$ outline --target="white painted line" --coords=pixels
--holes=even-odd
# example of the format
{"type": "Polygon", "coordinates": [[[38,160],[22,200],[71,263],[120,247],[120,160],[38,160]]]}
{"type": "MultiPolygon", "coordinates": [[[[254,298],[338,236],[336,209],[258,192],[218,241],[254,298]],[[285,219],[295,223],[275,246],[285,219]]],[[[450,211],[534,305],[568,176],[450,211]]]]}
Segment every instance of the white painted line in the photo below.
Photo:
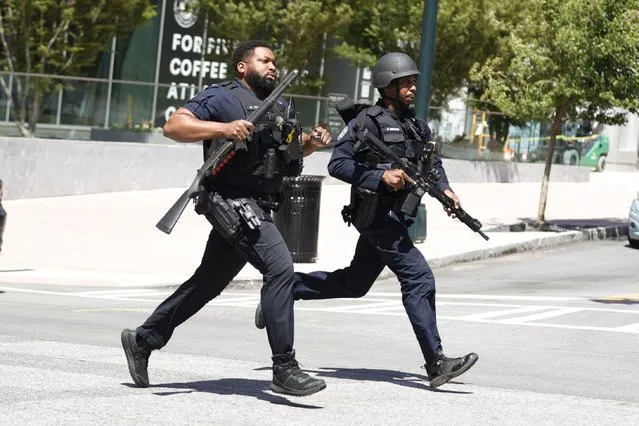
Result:
{"type": "Polygon", "coordinates": [[[505,323],[523,323],[525,322],[546,319],[578,312],[584,310],[581,308],[563,308],[561,309],[556,309],[546,312],[515,318],[501,320],[500,322],[505,323]]]}
{"type": "Polygon", "coordinates": [[[145,288],[147,289],[131,289],[103,290],[89,291],[73,292],[70,294],[81,295],[94,295],[98,296],[103,295],[108,295],[131,294],[133,295],[143,293],[159,293],[161,292],[156,290],[145,288]]]}
{"type": "Polygon", "coordinates": [[[259,300],[258,299],[254,300],[250,300],[245,302],[241,302],[237,301],[231,304],[228,304],[216,302],[217,298],[206,305],[206,306],[229,307],[250,308],[255,309],[257,306],[259,300]]]}
{"type": "MultiPolygon", "coordinates": [[[[494,324],[520,326],[527,326],[551,328],[565,329],[589,331],[618,332],[635,334],[639,334],[639,329],[625,329],[625,327],[610,328],[610,327],[578,326],[562,324],[533,323],[511,324],[496,320],[472,321],[465,320],[459,317],[443,316],[438,315],[437,320],[446,320],[470,322],[476,322],[488,324],[494,324]]],[[[377,315],[392,316],[405,316],[405,312],[378,312],[377,315]]],[[[371,312],[367,312],[349,311],[348,314],[371,314],[371,312]]],[[[320,311],[320,309],[299,308],[299,310],[310,311],[320,311]]],[[[330,309],[321,309],[321,311],[327,312],[331,312],[330,309]]],[[[334,312],[337,313],[344,313],[342,312],[334,312]]]]}
{"type": "Polygon", "coordinates": [[[352,305],[332,307],[331,309],[341,312],[360,311],[362,312],[367,311],[375,311],[378,309],[389,307],[394,308],[399,307],[403,307],[402,302],[388,301],[383,302],[364,304],[352,305]]]}
{"type": "Polygon", "coordinates": [[[152,291],[143,291],[132,293],[127,291],[123,291],[115,292],[107,294],[97,294],[71,293],[66,295],[78,296],[83,297],[92,297],[104,299],[121,298],[133,297],[150,296],[162,296],[164,297],[170,293],[159,292],[150,290],[152,291]]]}
{"type": "Polygon", "coordinates": [[[639,333],[639,323],[633,323],[635,324],[626,325],[626,326],[617,327],[612,331],[626,332],[635,333],[639,333]]]}
{"type": "Polygon", "coordinates": [[[589,300],[588,298],[578,297],[565,297],[543,296],[520,296],[498,295],[482,295],[450,294],[437,294],[436,298],[455,299],[465,299],[488,300],[504,300],[527,301],[548,301],[552,302],[571,301],[589,300]]]}
{"type": "MultiPolygon", "coordinates": [[[[486,295],[464,294],[447,294],[437,293],[436,298],[453,299],[499,300],[539,301],[569,301],[590,300],[589,298],[577,297],[565,297],[543,296],[520,296],[498,295],[486,295]]],[[[387,297],[401,297],[401,293],[399,291],[396,293],[372,292],[367,294],[370,296],[387,297]]]]}
{"type": "Polygon", "coordinates": [[[530,306],[528,307],[523,307],[512,309],[486,312],[482,313],[473,314],[459,317],[460,320],[471,321],[480,321],[496,317],[525,313],[548,309],[544,306],[530,306]]]}
{"type": "Polygon", "coordinates": [[[400,309],[404,312],[405,312],[404,305],[402,304],[397,304],[393,305],[390,305],[385,307],[381,307],[368,310],[364,309],[360,309],[349,311],[344,311],[347,312],[367,313],[376,314],[382,312],[391,311],[395,310],[400,309]]]}
{"type": "Polygon", "coordinates": [[[5,287],[0,287],[0,291],[6,291],[27,293],[34,294],[52,295],[69,297],[105,299],[109,300],[130,301],[148,302],[157,303],[161,302],[161,300],[155,299],[143,299],[124,297],[113,297],[105,296],[87,295],[74,293],[62,292],[58,292],[39,290],[34,290],[17,288],[5,287]]]}
{"type": "Polygon", "coordinates": [[[218,304],[231,304],[239,302],[242,303],[250,302],[256,305],[260,301],[260,297],[255,295],[251,296],[237,297],[226,297],[222,295],[210,301],[209,303],[218,304]]]}
{"type": "Polygon", "coordinates": [[[536,323],[532,323],[529,322],[521,324],[512,324],[514,325],[527,326],[544,327],[564,329],[583,330],[593,331],[616,332],[622,332],[635,334],[639,334],[639,330],[621,330],[617,328],[611,327],[580,326],[560,324],[536,323]]]}
{"type": "Polygon", "coordinates": [[[42,281],[49,282],[54,279],[56,285],[58,284],[62,285],[61,280],[79,284],[86,283],[86,285],[95,285],[95,281],[100,281],[102,285],[107,285],[119,287],[126,287],[149,284],[163,284],[172,285],[183,282],[184,278],[176,275],[157,275],[141,273],[75,269],[55,269],[44,268],[40,269],[30,269],[20,270],[0,271],[0,279],[5,279],[12,282],[16,281],[37,283],[42,281]]]}

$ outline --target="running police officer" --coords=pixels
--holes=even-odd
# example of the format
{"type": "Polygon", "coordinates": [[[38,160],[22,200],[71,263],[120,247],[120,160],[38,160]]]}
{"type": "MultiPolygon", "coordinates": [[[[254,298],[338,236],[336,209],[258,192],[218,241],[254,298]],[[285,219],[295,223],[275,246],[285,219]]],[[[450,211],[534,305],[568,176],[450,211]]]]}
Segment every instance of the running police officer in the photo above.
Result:
{"type": "Polygon", "coordinates": [[[215,223],[210,217],[220,211],[227,212],[235,209],[214,210],[230,204],[242,212],[241,219],[245,221],[237,239],[225,238],[217,227],[211,230],[201,263],[192,276],[159,306],[144,323],[135,330],[126,329],[120,334],[130,373],[135,383],[141,387],[149,386],[147,367],[151,351],[166,346],[175,328],[195,314],[209,301],[218,296],[248,262],[263,274],[261,301],[273,362],[273,380],[269,388],[276,392],[299,396],[309,395],[326,388],[325,381],[311,377],[300,369],[295,357],[293,342],[294,332],[292,287],[295,279],[291,255],[281,235],[272,222],[271,209],[275,207],[283,176],[298,175],[301,171],[301,158],[330,143],[330,134],[324,128],[317,127],[311,136],[305,134],[288,145],[291,151],[282,150],[279,128],[288,104],[280,98],[264,120],[254,125],[245,118],[276,88],[276,60],[269,45],[262,41],[252,40],[240,44],[234,51],[232,62],[237,75],[234,80],[207,87],[173,114],[164,127],[165,135],[179,142],[203,141],[205,159],[227,139],[246,141],[246,149],[239,151],[217,175],[210,177],[206,184],[210,194],[203,204],[196,205],[196,210],[215,223]]]}
{"type": "MultiPolygon", "coordinates": [[[[364,297],[386,265],[395,273],[400,283],[403,303],[423,355],[431,387],[438,387],[471,368],[479,357],[474,352],[459,358],[449,358],[444,355],[436,321],[434,276],[422,253],[413,244],[407,230],[407,217],[402,211],[408,194],[403,185],[411,180],[405,173],[367,149],[365,141],[358,140],[358,133],[366,129],[379,138],[398,155],[439,174],[439,186],[459,207],[459,200],[450,187],[441,160],[433,154],[430,130],[424,121],[416,117],[411,106],[416,96],[416,77],[419,72],[413,60],[404,53],[393,52],[385,55],[379,59],[373,70],[373,84],[379,91],[381,98],[376,104],[365,109],[349,122],[338,138],[328,168],[330,175],[351,184],[351,204],[343,212],[348,222],[353,224],[360,234],[353,259],[348,267],[328,273],[319,271],[308,274],[298,273],[293,293],[296,300],[364,297]]],[[[264,325],[260,305],[256,311],[256,326],[261,329],[264,325]]]]}

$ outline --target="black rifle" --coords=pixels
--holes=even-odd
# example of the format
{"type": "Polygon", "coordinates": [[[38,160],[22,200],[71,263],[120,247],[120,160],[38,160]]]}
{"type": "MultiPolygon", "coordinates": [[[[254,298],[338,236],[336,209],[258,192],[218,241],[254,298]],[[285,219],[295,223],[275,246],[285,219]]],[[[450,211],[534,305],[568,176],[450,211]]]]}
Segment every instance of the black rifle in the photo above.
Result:
{"type": "Polygon", "coordinates": [[[394,162],[412,179],[414,183],[407,182],[406,185],[413,195],[419,199],[426,193],[436,199],[446,208],[451,210],[459,220],[475,232],[479,233],[486,241],[490,238],[480,230],[482,226],[481,222],[468,214],[465,210],[460,207],[455,207],[455,202],[441,190],[438,185],[438,176],[433,173],[429,173],[425,176],[416,166],[406,159],[400,157],[366,128],[362,131],[357,131],[357,137],[360,142],[366,144],[378,154],[394,162]]]}
{"type": "MultiPolygon", "coordinates": [[[[202,186],[203,180],[206,176],[218,173],[221,169],[235,153],[236,147],[236,142],[228,138],[222,146],[211,155],[198,170],[192,183],[160,220],[156,225],[158,229],[169,235],[186,207],[190,199],[196,198],[203,190],[202,186]]],[[[284,91],[295,79],[298,75],[298,71],[293,69],[263,102],[259,107],[248,116],[246,120],[254,124],[261,120],[271,108],[284,91]]]]}

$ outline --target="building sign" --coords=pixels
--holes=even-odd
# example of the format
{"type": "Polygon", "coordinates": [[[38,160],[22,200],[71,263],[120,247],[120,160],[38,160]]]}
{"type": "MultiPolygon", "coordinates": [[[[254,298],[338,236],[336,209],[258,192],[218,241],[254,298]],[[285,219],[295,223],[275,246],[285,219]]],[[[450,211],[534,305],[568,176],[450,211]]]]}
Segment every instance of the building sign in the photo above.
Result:
{"type": "Polygon", "coordinates": [[[341,100],[349,96],[342,93],[329,93],[328,96],[329,100],[328,102],[327,121],[328,129],[334,139],[340,133],[345,126],[345,124],[343,120],[335,108],[336,104],[341,100]]]}
{"type": "Polygon", "coordinates": [[[231,50],[230,42],[224,39],[207,36],[206,19],[192,10],[193,0],[166,0],[158,81],[162,85],[170,84],[170,87],[159,86],[157,111],[162,113],[166,121],[169,116],[187,101],[198,93],[201,87],[229,79],[229,72],[230,64],[226,64],[231,50]]]}

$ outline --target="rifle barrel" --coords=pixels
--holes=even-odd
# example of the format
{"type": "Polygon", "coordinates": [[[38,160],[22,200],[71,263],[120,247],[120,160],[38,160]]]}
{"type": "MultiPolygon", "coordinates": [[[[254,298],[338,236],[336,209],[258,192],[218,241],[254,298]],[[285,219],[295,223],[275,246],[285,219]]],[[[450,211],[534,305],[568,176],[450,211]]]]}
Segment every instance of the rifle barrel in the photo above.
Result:
{"type": "Polygon", "coordinates": [[[439,189],[436,183],[424,177],[418,169],[411,164],[407,163],[367,129],[364,129],[358,136],[362,142],[370,141],[374,149],[396,163],[414,180],[416,185],[420,186],[431,196],[439,201],[445,207],[451,209],[458,219],[472,230],[480,234],[486,241],[490,238],[480,230],[482,225],[480,221],[472,217],[461,207],[456,208],[452,199],[439,189]]]}

